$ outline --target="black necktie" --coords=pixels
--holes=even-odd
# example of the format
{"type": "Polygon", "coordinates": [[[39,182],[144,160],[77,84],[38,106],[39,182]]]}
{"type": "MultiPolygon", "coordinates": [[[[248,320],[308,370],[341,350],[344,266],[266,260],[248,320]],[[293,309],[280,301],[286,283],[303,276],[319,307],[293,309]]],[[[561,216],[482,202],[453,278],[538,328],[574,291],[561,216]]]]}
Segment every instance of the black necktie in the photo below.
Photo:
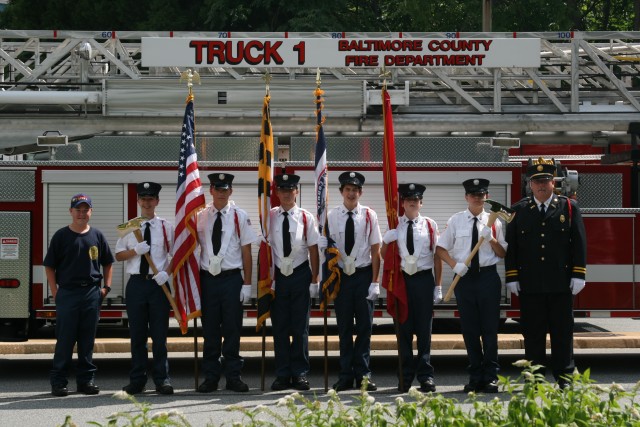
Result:
{"type": "Polygon", "coordinates": [[[216,219],[214,223],[212,235],[212,241],[213,251],[214,255],[217,255],[221,247],[222,227],[221,212],[218,210],[216,219]]]}
{"type": "MultiPolygon", "coordinates": [[[[140,268],[140,274],[143,275],[148,275],[149,273],[149,265],[145,255],[141,255],[140,268]]],[[[151,239],[150,224],[148,221],[145,225],[144,236],[143,234],[144,239],[150,247],[151,243],[151,239]]]]}
{"type": "MultiPolygon", "coordinates": [[[[475,247],[479,240],[478,233],[477,223],[478,221],[477,217],[474,217],[474,220],[472,232],[471,251],[475,247]]],[[[472,258],[469,270],[473,272],[478,272],[480,267],[479,264],[479,249],[472,258]]]]}
{"type": "Polygon", "coordinates": [[[289,228],[288,212],[283,212],[284,217],[282,229],[283,236],[283,252],[285,257],[289,256],[291,252],[291,238],[289,228]]]}
{"type": "Polygon", "coordinates": [[[353,217],[353,212],[349,211],[348,216],[346,223],[345,230],[345,254],[350,255],[352,250],[355,243],[355,229],[353,217]]]}
{"type": "Polygon", "coordinates": [[[413,229],[413,221],[408,221],[407,223],[406,244],[406,245],[409,255],[413,255],[414,253],[413,229]]]}
{"type": "Polygon", "coordinates": [[[545,216],[546,211],[545,209],[545,205],[546,204],[542,203],[540,205],[540,214],[543,219],[545,216]]]}

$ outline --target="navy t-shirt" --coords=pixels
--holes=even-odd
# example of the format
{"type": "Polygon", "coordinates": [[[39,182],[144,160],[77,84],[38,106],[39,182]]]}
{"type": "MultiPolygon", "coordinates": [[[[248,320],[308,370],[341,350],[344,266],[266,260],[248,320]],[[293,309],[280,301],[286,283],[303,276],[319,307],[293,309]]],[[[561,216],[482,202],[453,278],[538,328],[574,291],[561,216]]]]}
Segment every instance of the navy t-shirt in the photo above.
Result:
{"type": "Polygon", "coordinates": [[[98,283],[103,277],[100,266],[112,264],[115,260],[104,234],[92,226],[88,232],[82,234],[74,232],[68,226],[58,230],[51,239],[48,250],[43,262],[44,267],[52,267],[55,271],[57,285],[71,287],[93,282],[98,283]]]}

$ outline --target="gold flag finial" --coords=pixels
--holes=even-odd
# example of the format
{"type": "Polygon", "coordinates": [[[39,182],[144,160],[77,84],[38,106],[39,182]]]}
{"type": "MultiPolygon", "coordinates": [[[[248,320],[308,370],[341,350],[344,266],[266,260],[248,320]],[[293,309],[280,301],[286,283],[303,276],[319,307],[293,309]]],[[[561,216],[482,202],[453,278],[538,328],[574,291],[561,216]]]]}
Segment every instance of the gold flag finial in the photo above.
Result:
{"type": "Polygon", "coordinates": [[[268,70],[262,78],[265,82],[265,85],[266,95],[269,95],[270,87],[270,82],[272,79],[272,77],[268,70]]]}
{"type": "Polygon", "coordinates": [[[189,90],[189,95],[192,95],[192,87],[194,82],[200,84],[200,77],[198,72],[197,71],[193,71],[190,69],[188,69],[181,73],[180,82],[185,81],[187,82],[188,92],[189,90]]]}
{"type": "Polygon", "coordinates": [[[381,69],[381,73],[379,76],[379,78],[383,79],[383,87],[386,91],[387,83],[387,78],[391,76],[391,72],[386,70],[384,66],[381,69]]]}

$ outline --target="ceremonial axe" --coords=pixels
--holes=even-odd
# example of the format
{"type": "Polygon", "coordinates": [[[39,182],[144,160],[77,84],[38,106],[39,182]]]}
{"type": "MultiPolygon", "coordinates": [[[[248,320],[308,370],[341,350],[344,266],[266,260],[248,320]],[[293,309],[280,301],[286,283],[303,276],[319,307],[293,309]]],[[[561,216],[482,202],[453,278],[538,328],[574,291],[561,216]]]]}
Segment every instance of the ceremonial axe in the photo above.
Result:
{"type": "MultiPolygon", "coordinates": [[[[500,218],[509,223],[515,215],[514,210],[495,201],[488,199],[484,202],[490,204],[490,215],[486,227],[492,227],[496,220],[500,218]]],[[[470,265],[471,261],[479,249],[484,240],[484,237],[480,236],[477,243],[474,247],[464,263],[467,267],[470,265]]],[[[447,292],[444,298],[444,302],[448,302],[453,294],[455,288],[461,276],[456,275],[447,292]]]]}
{"type": "MultiPolygon", "coordinates": [[[[138,242],[144,241],[140,228],[142,223],[150,219],[142,216],[141,217],[137,217],[117,226],[117,232],[119,237],[121,238],[132,232],[133,232],[138,242]]],[[[165,283],[161,287],[171,306],[175,317],[179,324],[182,324],[181,314],[173,297],[165,283]]],[[[158,274],[158,270],[151,257],[149,252],[143,254],[155,276],[158,274]]]]}

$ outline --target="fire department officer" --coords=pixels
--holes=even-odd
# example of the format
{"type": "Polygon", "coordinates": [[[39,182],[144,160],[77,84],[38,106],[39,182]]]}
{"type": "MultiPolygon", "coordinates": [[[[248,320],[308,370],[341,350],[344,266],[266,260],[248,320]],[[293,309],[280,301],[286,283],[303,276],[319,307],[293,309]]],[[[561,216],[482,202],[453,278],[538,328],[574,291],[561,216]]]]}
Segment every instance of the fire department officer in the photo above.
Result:
{"type": "Polygon", "coordinates": [[[469,360],[468,370],[470,378],[469,382],[464,388],[465,392],[477,392],[494,393],[498,392],[497,375],[499,370],[498,355],[498,334],[500,310],[501,281],[496,268],[496,263],[506,255],[507,244],[503,236],[501,223],[497,220],[492,228],[487,226],[489,215],[483,208],[488,195],[489,180],[480,178],[464,180],[465,196],[468,206],[466,210],[455,214],[448,220],[447,227],[440,237],[437,246],[437,253],[461,278],[455,290],[455,295],[460,315],[461,328],[469,360]],[[464,263],[479,240],[479,235],[485,239],[468,267],[464,263]]]}
{"type": "Polygon", "coordinates": [[[78,392],[89,395],[99,394],[100,389],[94,382],[96,367],[93,363],[92,358],[101,302],[110,290],[112,279],[112,265],[114,259],[106,238],[103,233],[88,224],[92,214],[92,200],[87,194],[76,194],[71,199],[69,212],[72,219],[71,224],[58,230],[52,237],[43,263],[53,299],[56,304],[56,334],[57,338],[50,377],[52,395],[62,397],[68,395],[67,380],[68,369],[72,362],[74,346],[77,342],[78,361],[76,379],[78,392]],[[100,288],[100,284],[104,279],[104,287],[100,288]]]}
{"type": "Polygon", "coordinates": [[[433,219],[422,216],[420,212],[423,202],[424,185],[413,183],[399,185],[398,189],[405,215],[400,217],[397,228],[389,230],[384,234],[381,254],[384,259],[388,244],[396,240],[401,259],[401,265],[406,286],[408,306],[408,319],[400,325],[399,351],[402,359],[403,382],[397,386],[400,392],[407,392],[416,376],[420,384],[420,390],[424,392],[435,392],[434,369],[430,362],[430,355],[433,309],[434,303],[442,301],[442,289],[441,284],[442,262],[436,254],[436,247],[439,235],[437,224],[433,219]],[[417,341],[417,359],[413,359],[413,337],[415,333],[417,341]]]}
{"type": "Polygon", "coordinates": [[[237,207],[230,197],[233,192],[232,183],[235,175],[217,172],[208,175],[213,202],[198,214],[198,241],[200,248],[200,261],[201,299],[204,346],[203,351],[203,369],[206,380],[198,386],[197,392],[207,393],[217,390],[220,377],[224,373],[226,380],[226,389],[236,392],[247,392],[250,387],[240,378],[244,361],[240,354],[240,343],[243,315],[242,303],[249,303],[251,296],[252,263],[251,244],[257,240],[257,236],[251,225],[247,212],[237,207]]]}
{"type": "Polygon", "coordinates": [[[297,206],[296,198],[299,193],[298,187],[300,176],[285,173],[274,176],[278,197],[281,203],[279,207],[272,208],[270,212],[271,228],[269,237],[275,266],[275,295],[271,305],[271,316],[274,340],[274,348],[276,371],[276,378],[271,386],[271,390],[282,390],[292,388],[299,390],[309,390],[310,386],[307,377],[310,368],[308,349],[310,306],[310,298],[319,296],[318,274],[319,262],[317,225],[313,214],[297,206]]]}
{"type": "Polygon", "coordinates": [[[157,393],[171,395],[174,391],[170,381],[167,354],[167,336],[169,323],[170,305],[161,287],[170,279],[167,271],[170,265],[170,256],[174,233],[174,226],[156,215],[156,208],[159,203],[160,184],[153,182],[137,183],[137,202],[142,216],[148,219],[141,223],[144,239],[139,243],[132,232],[122,237],[116,242],[116,260],[126,262],[125,271],[130,275],[126,288],[126,302],[131,344],[131,356],[132,366],[129,374],[130,382],[122,389],[132,396],[144,391],[147,381],[148,350],[146,345],[150,335],[152,342],[153,364],[153,379],[157,393]],[[158,272],[154,274],[145,256],[148,253],[158,272]]]}
{"type": "MultiPolygon", "coordinates": [[[[380,245],[382,240],[376,213],[371,209],[359,203],[365,178],[361,173],[349,171],[339,175],[340,190],[344,203],[328,212],[329,236],[336,242],[340,255],[339,266],[341,270],[340,290],[334,302],[339,336],[340,362],[339,380],[332,386],[335,391],[349,390],[355,386],[361,389],[363,378],[367,378],[367,391],[374,391],[378,388],[371,378],[370,361],[370,348],[373,318],[373,308],[380,292],[378,279],[380,264],[380,245]],[[353,339],[354,331],[356,336],[355,343],[353,339]]],[[[328,241],[324,236],[319,240],[320,250],[325,250],[328,241]]]]}
{"type": "Polygon", "coordinates": [[[506,237],[509,247],[506,259],[506,280],[508,289],[520,297],[521,313],[526,358],[536,365],[546,366],[546,334],[550,334],[551,350],[551,368],[555,379],[561,388],[567,387],[570,379],[564,375],[572,373],[575,367],[573,356],[573,297],[585,287],[586,261],[586,235],[581,213],[575,201],[554,194],[554,180],[555,166],[553,161],[540,158],[529,166],[526,172],[533,197],[526,197],[513,206],[516,212],[514,219],[508,224],[506,237]]]}

